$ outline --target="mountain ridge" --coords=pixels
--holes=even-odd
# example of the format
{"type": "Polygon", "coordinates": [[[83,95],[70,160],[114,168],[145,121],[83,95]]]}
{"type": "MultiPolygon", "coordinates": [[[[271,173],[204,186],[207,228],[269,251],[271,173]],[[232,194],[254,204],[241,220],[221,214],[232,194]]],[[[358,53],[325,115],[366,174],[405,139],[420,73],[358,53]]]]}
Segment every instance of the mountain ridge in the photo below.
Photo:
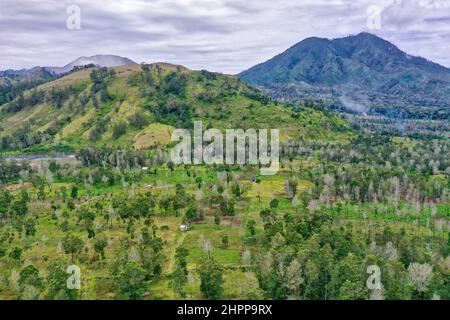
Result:
{"type": "Polygon", "coordinates": [[[422,58],[409,55],[390,42],[368,32],[342,38],[330,39],[314,37],[308,38],[292,46],[283,52],[264,62],[242,72],[238,76],[247,82],[265,89],[276,99],[289,102],[297,102],[301,100],[312,100],[321,101],[328,105],[338,105],[341,97],[349,94],[354,102],[367,104],[367,108],[372,108],[378,112],[393,105],[406,109],[420,106],[438,108],[450,106],[450,69],[422,58]]]}
{"type": "Polygon", "coordinates": [[[138,64],[129,58],[116,55],[106,54],[98,54],[91,56],[82,56],[68,63],[62,67],[48,66],[43,67],[37,66],[27,69],[28,68],[16,69],[18,70],[11,69],[7,69],[0,72],[0,76],[9,76],[7,75],[17,76],[26,75],[44,70],[46,70],[57,75],[64,73],[69,72],[75,67],[79,67],[91,64],[101,67],[116,67],[124,65],[138,64]]]}

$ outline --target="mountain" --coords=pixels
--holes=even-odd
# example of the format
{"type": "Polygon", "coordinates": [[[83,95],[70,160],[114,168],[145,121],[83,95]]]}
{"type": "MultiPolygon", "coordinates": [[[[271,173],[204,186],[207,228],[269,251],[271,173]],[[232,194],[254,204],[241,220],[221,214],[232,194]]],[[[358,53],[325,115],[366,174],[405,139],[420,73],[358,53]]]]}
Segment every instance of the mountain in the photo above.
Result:
{"type": "Polygon", "coordinates": [[[45,70],[56,75],[72,71],[74,67],[80,67],[88,65],[94,65],[100,67],[114,67],[133,64],[137,64],[129,58],[113,55],[93,55],[95,56],[86,57],[82,56],[71,62],[62,67],[58,67],[52,66],[43,67],[37,66],[29,69],[25,69],[15,70],[11,69],[0,71],[0,77],[7,77],[18,78],[27,76],[41,72],[45,70]]]}
{"type": "Polygon", "coordinates": [[[114,67],[126,65],[137,64],[129,58],[112,55],[95,55],[90,57],[80,57],[72,62],[68,64],[63,67],[45,67],[50,71],[57,74],[65,73],[71,71],[74,67],[81,66],[89,65],[93,64],[99,67],[114,67]]]}
{"type": "Polygon", "coordinates": [[[39,67],[39,66],[28,69],[15,70],[11,69],[0,71],[0,105],[4,104],[14,99],[21,94],[25,90],[55,79],[73,70],[77,67],[93,66],[104,67],[112,67],[135,64],[137,64],[128,58],[112,55],[97,55],[89,57],[81,57],[63,67],[39,67]]]}
{"type": "Polygon", "coordinates": [[[29,76],[29,75],[38,73],[43,71],[44,68],[40,67],[34,67],[30,69],[22,69],[16,70],[10,69],[2,71],[0,71],[0,77],[19,78],[29,76]]]}
{"type": "Polygon", "coordinates": [[[241,79],[265,89],[276,99],[291,102],[306,100],[318,101],[332,108],[344,107],[356,112],[368,112],[386,114],[393,112],[392,108],[398,108],[394,113],[401,113],[405,116],[415,116],[420,109],[433,117],[448,116],[450,112],[450,69],[422,58],[409,55],[389,42],[369,33],[363,33],[339,39],[309,38],[304,40],[266,62],[255,66],[239,74],[241,79]]]}
{"type": "Polygon", "coordinates": [[[296,139],[346,140],[353,132],[344,120],[309,108],[298,106],[288,106],[272,101],[260,91],[234,76],[213,73],[206,71],[194,71],[178,66],[162,63],[147,65],[131,65],[109,68],[84,68],[25,91],[22,95],[0,107],[0,150],[42,151],[49,150],[77,150],[87,146],[148,149],[169,144],[172,130],[176,128],[192,128],[194,120],[202,120],[205,128],[212,127],[220,129],[233,128],[255,128],[280,129],[280,139],[285,142],[291,138],[296,139]]]}

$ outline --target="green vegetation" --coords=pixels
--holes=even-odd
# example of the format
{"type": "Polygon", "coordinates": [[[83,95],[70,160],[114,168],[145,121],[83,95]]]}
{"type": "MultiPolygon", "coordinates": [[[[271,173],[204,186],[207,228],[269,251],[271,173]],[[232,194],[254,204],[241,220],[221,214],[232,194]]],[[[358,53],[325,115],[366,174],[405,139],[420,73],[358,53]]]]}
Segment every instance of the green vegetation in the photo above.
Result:
{"type": "Polygon", "coordinates": [[[344,140],[353,134],[347,123],[336,117],[326,115],[313,109],[300,106],[288,108],[270,100],[259,91],[232,76],[216,74],[205,71],[191,71],[179,66],[163,64],[135,65],[112,68],[90,68],[79,70],[59,79],[31,89],[9,102],[0,106],[0,151],[13,151],[17,150],[33,152],[65,149],[76,150],[88,146],[124,148],[140,143],[149,144],[144,140],[156,140],[162,148],[170,142],[165,139],[149,138],[150,134],[159,135],[159,125],[165,125],[177,128],[192,128],[193,121],[201,119],[207,128],[212,127],[221,129],[232,128],[254,128],[256,123],[261,128],[280,128],[282,141],[294,138],[319,138],[325,140],[344,140]]]}
{"type": "MultiPolygon", "coordinates": [[[[384,299],[450,299],[449,281],[450,143],[444,139],[412,139],[352,131],[343,120],[309,107],[277,104],[236,78],[204,71],[196,72],[172,65],[158,64],[104,69],[83,69],[36,88],[44,93],[44,103],[26,104],[20,111],[9,110],[10,102],[1,106],[2,150],[0,157],[0,299],[384,299]],[[216,128],[278,128],[282,129],[281,168],[276,176],[262,176],[258,165],[178,166],[167,160],[171,129],[182,126],[190,129],[197,118],[216,128]],[[372,289],[367,286],[368,270],[374,266],[380,269],[380,288],[372,289]],[[47,152],[47,159],[11,158],[22,147],[29,152],[47,152]],[[80,268],[79,289],[67,286],[69,277],[76,277],[69,266],[80,268]],[[71,150],[77,159],[60,156],[60,150],[71,150]]],[[[32,92],[24,92],[25,102],[32,92]]]]}

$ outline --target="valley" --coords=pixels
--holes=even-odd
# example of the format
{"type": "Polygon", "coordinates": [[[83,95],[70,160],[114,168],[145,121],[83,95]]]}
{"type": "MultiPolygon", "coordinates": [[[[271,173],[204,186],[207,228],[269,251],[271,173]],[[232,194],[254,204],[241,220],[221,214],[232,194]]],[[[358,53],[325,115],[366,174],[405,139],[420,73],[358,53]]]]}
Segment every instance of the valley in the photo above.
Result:
{"type": "Polygon", "coordinates": [[[295,297],[305,299],[365,299],[382,293],[365,290],[366,266],[375,264],[381,267],[384,299],[400,299],[447,298],[449,207],[448,196],[448,142],[436,142],[432,145],[399,139],[388,142],[363,138],[352,145],[311,142],[292,144],[284,149],[281,170],[276,176],[260,176],[259,166],[171,166],[145,154],[131,154],[125,151],[93,149],[81,150],[78,164],[60,163],[53,161],[42,162],[35,168],[27,167],[26,162],[1,162],[3,187],[0,191],[2,226],[0,286],[2,299],[180,299],[222,298],[227,299],[283,299],[295,297]],[[221,277],[220,286],[211,292],[200,289],[206,261],[213,261],[221,277]],[[65,287],[67,265],[78,265],[81,270],[81,290],[70,290],[65,287]],[[431,267],[433,272],[426,274],[426,291],[415,285],[415,265],[431,267]],[[182,224],[190,225],[188,231],[179,230],[182,224]],[[35,272],[38,278],[27,276],[27,272],[35,272]],[[441,151],[431,157],[430,150],[441,151]]]}
{"type": "MultiPolygon", "coordinates": [[[[329,108],[317,101],[284,98],[284,88],[270,95],[238,77],[165,63],[131,64],[117,66],[78,65],[69,72],[32,82],[17,77],[17,85],[4,87],[6,99],[0,103],[0,299],[49,300],[174,300],[226,299],[235,300],[411,300],[450,299],[450,157],[449,127],[446,116],[433,106],[430,117],[402,118],[380,112],[351,112],[329,108]],[[280,167],[277,175],[261,175],[262,164],[176,165],[170,157],[173,130],[182,128],[193,134],[195,121],[201,121],[206,129],[280,129],[280,167]],[[381,276],[375,289],[367,284],[370,270],[379,270],[381,276]]],[[[411,106],[396,105],[395,110],[416,113],[411,106]]],[[[417,106],[423,116],[428,111],[417,106]]]]}

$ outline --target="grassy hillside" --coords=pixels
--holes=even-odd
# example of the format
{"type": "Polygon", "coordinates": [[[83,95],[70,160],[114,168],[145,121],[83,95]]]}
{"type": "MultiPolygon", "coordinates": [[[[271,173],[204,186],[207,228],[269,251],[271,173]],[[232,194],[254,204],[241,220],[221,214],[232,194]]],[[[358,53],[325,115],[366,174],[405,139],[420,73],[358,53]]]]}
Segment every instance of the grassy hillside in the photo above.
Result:
{"type": "Polygon", "coordinates": [[[135,65],[112,68],[84,69],[26,91],[24,95],[0,107],[0,146],[3,151],[25,150],[32,151],[59,149],[77,149],[87,146],[132,147],[142,149],[168,145],[173,128],[192,128],[194,120],[202,120],[205,127],[226,128],[280,128],[282,141],[301,138],[328,140],[345,140],[351,131],[345,122],[338,118],[326,115],[318,111],[298,106],[287,106],[271,101],[257,90],[232,76],[211,73],[206,71],[192,71],[180,66],[159,63],[145,66],[135,65]]]}

